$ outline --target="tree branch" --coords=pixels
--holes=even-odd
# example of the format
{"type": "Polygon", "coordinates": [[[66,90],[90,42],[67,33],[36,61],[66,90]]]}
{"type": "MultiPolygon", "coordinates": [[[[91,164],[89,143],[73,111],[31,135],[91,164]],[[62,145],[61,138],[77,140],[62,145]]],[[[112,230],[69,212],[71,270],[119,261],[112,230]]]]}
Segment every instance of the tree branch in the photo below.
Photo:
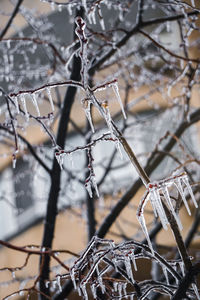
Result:
{"type": "Polygon", "coordinates": [[[23,0],[18,0],[18,1],[14,9],[12,14],[5,27],[2,31],[0,35],[0,39],[1,41],[8,30],[14,19],[16,15],[17,14],[21,4],[22,4],[23,0]]]}
{"type": "MultiPolygon", "coordinates": [[[[139,178],[124,195],[119,201],[113,208],[110,213],[104,220],[103,222],[97,231],[96,234],[98,237],[103,238],[106,234],[119,215],[126,206],[135,195],[142,185],[142,182],[139,178]]],[[[149,175],[154,171],[164,158],[165,156],[165,152],[169,152],[174,146],[176,143],[176,141],[172,136],[169,141],[165,147],[164,146],[163,152],[158,154],[152,161],[148,162],[145,168],[145,172],[149,175]]],[[[179,138],[183,133],[186,129],[196,122],[200,120],[200,109],[196,109],[196,111],[191,114],[191,118],[189,123],[185,121],[182,122],[174,133],[173,135],[177,136],[179,138]]]]}

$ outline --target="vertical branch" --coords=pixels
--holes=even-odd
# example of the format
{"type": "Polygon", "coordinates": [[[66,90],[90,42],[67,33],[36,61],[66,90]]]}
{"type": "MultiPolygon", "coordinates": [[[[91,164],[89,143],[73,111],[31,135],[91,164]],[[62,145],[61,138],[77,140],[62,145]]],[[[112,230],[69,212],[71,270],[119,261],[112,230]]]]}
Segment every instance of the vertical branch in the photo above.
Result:
{"type": "MultiPolygon", "coordinates": [[[[91,196],[87,193],[86,195],[87,217],[88,238],[88,243],[94,235],[95,233],[96,224],[95,215],[95,203],[94,192],[94,188],[91,186],[93,197],[89,197],[91,196]]],[[[86,169],[90,163],[90,160],[87,153],[86,151],[86,169]]],[[[86,127],[87,133],[90,129],[90,124],[88,120],[87,119],[87,123],[86,127]]],[[[91,140],[91,134],[86,140],[87,145],[91,140]]],[[[88,178],[90,175],[90,171],[88,170],[86,174],[86,178],[88,178]]]]}
{"type": "MultiPolygon", "coordinates": [[[[56,217],[57,213],[57,206],[60,188],[61,178],[61,171],[60,167],[57,162],[56,158],[54,156],[53,164],[51,172],[51,185],[48,200],[45,221],[43,239],[42,243],[42,247],[51,249],[54,235],[56,217]]],[[[75,97],[76,91],[76,87],[69,87],[66,93],[63,106],[58,129],[56,143],[62,148],[64,148],[68,127],[70,114],[71,110],[75,97]]],[[[49,287],[46,287],[45,282],[49,280],[50,264],[50,259],[49,255],[45,255],[44,262],[41,272],[40,283],[40,291],[48,296],[50,295],[49,287]]],[[[79,57],[74,56],[72,71],[70,79],[72,80],[80,81],[81,62],[79,57]]],[[[83,13],[82,9],[77,12],[77,16],[81,16],[83,13]]],[[[43,300],[47,298],[41,294],[41,299],[43,300]]]]}

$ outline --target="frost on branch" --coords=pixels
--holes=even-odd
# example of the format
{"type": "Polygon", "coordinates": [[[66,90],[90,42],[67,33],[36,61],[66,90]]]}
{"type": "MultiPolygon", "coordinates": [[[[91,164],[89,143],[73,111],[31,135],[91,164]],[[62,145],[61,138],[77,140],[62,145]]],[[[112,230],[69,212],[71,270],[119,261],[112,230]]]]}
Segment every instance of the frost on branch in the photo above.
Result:
{"type": "Polygon", "coordinates": [[[153,254],[153,248],[149,236],[144,216],[144,208],[149,200],[150,201],[154,212],[155,217],[159,217],[159,218],[164,229],[167,230],[169,222],[168,221],[163,204],[163,201],[167,206],[175,219],[180,231],[183,227],[177,212],[175,210],[175,206],[170,196],[169,189],[171,187],[175,187],[179,193],[189,215],[191,214],[184,192],[185,187],[190,196],[196,208],[198,203],[196,201],[186,173],[182,173],[182,174],[168,178],[164,180],[161,180],[157,182],[153,182],[148,184],[148,189],[144,196],[141,200],[137,212],[137,217],[146,238],[149,246],[153,254]]]}
{"type": "MultiPolygon", "coordinates": [[[[156,251],[152,254],[150,248],[145,244],[137,242],[134,240],[123,242],[119,244],[115,244],[113,240],[103,239],[94,236],[83,253],[80,256],[78,260],[76,260],[70,270],[70,275],[75,289],[83,299],[90,299],[92,294],[93,299],[98,299],[99,292],[106,295],[110,299],[145,299],[150,292],[152,290],[162,293],[167,283],[169,285],[170,276],[173,276],[176,281],[180,281],[182,277],[178,272],[180,268],[180,260],[167,260],[163,257],[159,255],[156,251]],[[150,259],[154,261],[156,267],[159,267],[167,282],[156,282],[151,281],[151,285],[149,285],[146,280],[138,282],[137,279],[137,267],[136,263],[137,259],[143,259],[143,262],[150,259]],[[112,277],[113,272],[119,273],[117,279],[112,277]],[[148,288],[151,286],[151,290],[148,288]]],[[[168,290],[164,293],[171,295],[168,290]]],[[[146,275],[148,277],[148,270],[146,275]]]]}
{"type": "Polygon", "coordinates": [[[75,289],[79,291],[82,296],[86,299],[88,299],[90,294],[92,294],[94,299],[97,299],[97,293],[99,289],[103,293],[109,293],[111,298],[115,296],[120,299],[127,295],[127,282],[122,280],[118,281],[113,280],[112,289],[110,289],[110,283],[108,286],[109,278],[109,274],[114,270],[121,272],[121,263],[125,262],[125,266],[127,273],[122,273],[128,281],[130,285],[133,288],[135,280],[134,281],[133,270],[137,271],[135,259],[135,248],[132,242],[126,244],[124,243],[117,245],[116,246],[113,240],[101,239],[95,236],[88,245],[86,249],[82,254],[79,259],[75,262],[70,271],[71,278],[75,289]]]}

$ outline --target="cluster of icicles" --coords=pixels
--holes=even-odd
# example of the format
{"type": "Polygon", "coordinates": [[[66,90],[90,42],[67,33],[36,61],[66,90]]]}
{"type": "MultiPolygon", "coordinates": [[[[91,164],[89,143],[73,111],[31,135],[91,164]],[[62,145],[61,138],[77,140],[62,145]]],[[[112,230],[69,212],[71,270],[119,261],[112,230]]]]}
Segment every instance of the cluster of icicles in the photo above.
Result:
{"type": "MultiPolygon", "coordinates": [[[[107,272],[111,271],[114,267],[116,272],[119,271],[120,264],[124,262],[126,270],[127,275],[131,284],[133,284],[134,280],[132,270],[132,264],[136,272],[137,269],[135,257],[134,253],[135,249],[132,245],[127,247],[123,244],[119,245],[115,245],[114,240],[101,239],[95,236],[94,236],[89,244],[87,248],[80,258],[76,261],[70,271],[71,278],[75,289],[78,291],[79,296],[83,296],[85,300],[89,299],[87,287],[89,286],[94,299],[97,299],[97,289],[99,288],[104,295],[106,288],[105,283],[103,279],[107,272]]],[[[119,300],[127,294],[126,288],[127,286],[127,282],[115,281],[113,285],[112,293],[119,295],[119,300]]],[[[133,299],[132,295],[129,296],[133,299]]]]}
{"type": "MultiPolygon", "coordinates": [[[[27,107],[27,96],[29,97],[32,102],[32,103],[36,110],[38,118],[39,117],[41,116],[38,103],[38,96],[36,92],[23,92],[25,93],[21,93],[16,96],[11,96],[12,100],[13,100],[18,114],[20,113],[20,109],[19,104],[21,103],[27,122],[29,119],[29,113],[27,107]]],[[[50,87],[46,87],[45,89],[50,103],[52,112],[54,111],[54,105],[51,93],[50,87]]],[[[40,91],[41,93],[41,90],[40,91]]]]}
{"type": "MultiPolygon", "coordinates": [[[[177,285],[178,285],[182,277],[185,276],[184,264],[181,260],[167,261],[155,251],[153,255],[147,245],[134,241],[127,241],[120,244],[116,245],[113,240],[101,239],[96,236],[94,236],[89,244],[78,260],[76,260],[70,270],[70,275],[75,289],[84,300],[88,300],[92,294],[93,299],[98,299],[98,291],[102,291],[102,294],[109,293],[110,297],[115,298],[120,300],[124,298],[134,300],[136,295],[134,274],[137,270],[136,260],[141,258],[149,260],[151,258],[161,267],[162,271],[168,285],[170,284],[170,275],[174,278],[177,285]],[[113,270],[121,275],[126,280],[113,279],[112,282],[109,273],[113,271],[113,270]],[[124,263],[125,270],[121,267],[124,263]]],[[[145,280],[143,286],[142,282],[140,286],[142,295],[139,299],[146,299],[146,297],[150,291],[148,285],[145,280]]],[[[192,288],[197,298],[200,299],[197,287],[195,283],[192,283],[192,288]]],[[[156,284],[155,291],[158,287],[156,284]]]]}
{"type": "Polygon", "coordinates": [[[169,223],[163,206],[162,201],[167,205],[174,218],[175,219],[180,230],[184,227],[182,225],[179,217],[176,212],[172,201],[169,192],[169,187],[175,187],[179,193],[189,215],[192,215],[186,199],[184,191],[184,188],[186,188],[196,208],[199,206],[196,201],[186,173],[182,173],[182,174],[171,177],[157,182],[149,183],[145,195],[141,200],[140,204],[137,211],[137,217],[140,224],[147,240],[149,246],[153,254],[154,252],[149,236],[145,221],[144,214],[144,208],[149,200],[150,201],[154,212],[155,217],[159,217],[162,225],[166,231],[169,223]]]}
{"type": "MultiPolygon", "coordinates": [[[[99,20],[99,22],[102,29],[103,30],[105,30],[105,26],[104,21],[102,14],[101,7],[103,7],[99,4],[102,3],[108,7],[110,10],[112,6],[112,5],[111,1],[106,0],[92,1],[83,0],[77,1],[71,1],[64,3],[65,2],[61,3],[55,1],[49,0],[40,0],[43,2],[50,4],[52,11],[57,10],[60,12],[64,9],[68,10],[69,15],[73,14],[74,7],[75,8],[80,5],[82,5],[83,6],[86,13],[86,15],[90,24],[97,24],[99,20]]],[[[120,3],[118,3],[118,8],[120,8],[120,3]]],[[[119,11],[123,11],[122,9],[119,11]]]]}

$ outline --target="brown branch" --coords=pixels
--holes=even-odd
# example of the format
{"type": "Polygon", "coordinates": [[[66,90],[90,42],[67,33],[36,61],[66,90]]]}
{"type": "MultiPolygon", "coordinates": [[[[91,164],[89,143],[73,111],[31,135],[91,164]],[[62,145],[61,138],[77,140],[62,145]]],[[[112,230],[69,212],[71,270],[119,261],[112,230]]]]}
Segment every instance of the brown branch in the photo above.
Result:
{"type": "MultiPolygon", "coordinates": [[[[169,22],[171,22],[177,20],[183,19],[185,18],[185,14],[178,14],[180,15],[169,16],[153,19],[137,24],[117,43],[115,49],[110,50],[110,51],[96,62],[90,69],[90,73],[92,74],[96,72],[102,65],[105,62],[115,54],[117,50],[118,49],[125,45],[128,40],[134,35],[136,34],[143,28],[153,25],[161,24],[168,21],[169,22]]],[[[194,12],[189,12],[187,15],[188,17],[197,15],[200,13],[197,11],[192,11],[194,12]]]]}
{"type": "Polygon", "coordinates": [[[159,48],[166,52],[170,55],[176,58],[189,62],[194,62],[198,64],[200,63],[200,60],[186,57],[179,55],[173,52],[166,48],[162,45],[159,43],[148,34],[142,30],[140,29],[137,31],[142,34],[150,40],[159,48]]]}

